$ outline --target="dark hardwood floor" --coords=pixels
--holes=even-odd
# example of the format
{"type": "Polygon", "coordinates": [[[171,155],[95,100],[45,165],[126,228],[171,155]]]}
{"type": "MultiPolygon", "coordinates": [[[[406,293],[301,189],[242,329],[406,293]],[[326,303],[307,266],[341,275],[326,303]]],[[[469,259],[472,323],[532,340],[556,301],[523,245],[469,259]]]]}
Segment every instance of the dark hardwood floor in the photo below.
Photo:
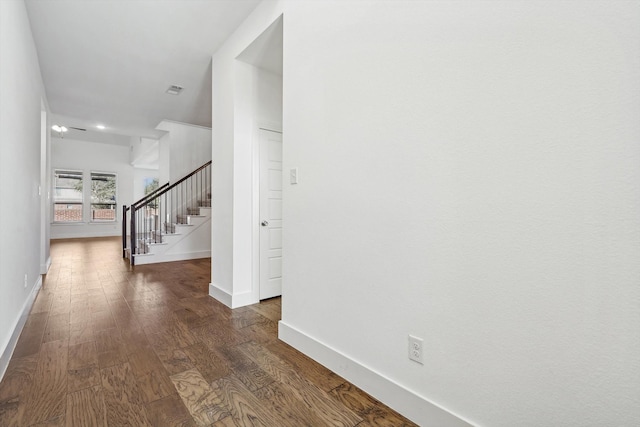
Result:
{"type": "Polygon", "coordinates": [[[252,306],[231,310],[207,295],[211,265],[209,259],[131,267],[122,257],[119,238],[55,240],[51,245],[52,265],[32,309],[0,387],[0,426],[269,426],[408,426],[414,424],[335,374],[277,339],[277,322],[280,318],[280,298],[268,300],[252,306]]]}

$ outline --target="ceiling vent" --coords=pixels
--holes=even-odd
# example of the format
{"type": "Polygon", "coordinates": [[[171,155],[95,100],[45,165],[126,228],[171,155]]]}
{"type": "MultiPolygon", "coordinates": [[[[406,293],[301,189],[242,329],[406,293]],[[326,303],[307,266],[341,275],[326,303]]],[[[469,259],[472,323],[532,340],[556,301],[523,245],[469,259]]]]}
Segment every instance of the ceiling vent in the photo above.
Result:
{"type": "Polygon", "coordinates": [[[176,85],[171,85],[166,91],[166,93],[173,95],[178,95],[181,93],[184,88],[180,86],[176,85]]]}

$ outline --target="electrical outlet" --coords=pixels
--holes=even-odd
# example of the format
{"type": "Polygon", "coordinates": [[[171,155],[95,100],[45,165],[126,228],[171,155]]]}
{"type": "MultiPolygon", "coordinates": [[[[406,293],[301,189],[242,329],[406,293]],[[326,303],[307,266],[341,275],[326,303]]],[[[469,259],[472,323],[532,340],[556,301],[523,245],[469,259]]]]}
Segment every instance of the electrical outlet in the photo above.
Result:
{"type": "Polygon", "coordinates": [[[26,273],[24,276],[24,288],[26,288],[28,284],[28,276],[26,273]]]}
{"type": "Polygon", "coordinates": [[[421,364],[423,364],[423,340],[424,339],[410,335],[408,337],[408,355],[409,359],[421,364]]]}

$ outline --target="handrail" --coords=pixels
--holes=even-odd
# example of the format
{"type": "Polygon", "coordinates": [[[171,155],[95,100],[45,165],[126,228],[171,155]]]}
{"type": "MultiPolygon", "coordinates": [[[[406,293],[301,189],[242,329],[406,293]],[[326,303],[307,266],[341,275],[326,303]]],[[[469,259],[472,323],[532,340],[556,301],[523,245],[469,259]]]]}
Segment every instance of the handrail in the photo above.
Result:
{"type": "MultiPolygon", "coordinates": [[[[199,172],[207,167],[212,164],[212,161],[208,161],[208,162],[179,180],[158,194],[156,194],[154,198],[159,197],[163,195],[183,182],[195,175],[199,172]]],[[[131,205],[136,207],[136,210],[141,208],[149,204],[150,200],[145,201],[147,202],[131,205]]],[[[168,183],[163,186],[164,187],[170,184],[168,183]]]]}
{"type": "Polygon", "coordinates": [[[152,192],[144,196],[144,197],[137,201],[131,204],[131,206],[136,206],[148,199],[155,198],[158,192],[162,191],[164,188],[169,186],[169,183],[165,183],[167,184],[162,185],[152,192]]]}
{"type": "Polygon", "coordinates": [[[127,218],[127,212],[134,206],[142,202],[147,199],[153,198],[155,195],[157,193],[169,185],[169,183],[166,183],[137,201],[133,203],[129,206],[123,205],[122,228],[123,255],[124,259],[126,256],[126,240],[127,218]]]}
{"type": "Polygon", "coordinates": [[[150,245],[163,243],[163,235],[176,233],[175,228],[176,224],[189,224],[191,216],[198,207],[210,206],[211,189],[210,184],[212,161],[209,161],[172,184],[167,183],[127,207],[123,205],[123,257],[127,254],[126,242],[128,221],[130,224],[130,243],[128,252],[131,265],[135,264],[134,255],[146,254],[150,245]],[[203,200],[209,200],[206,205],[201,204],[203,200]],[[127,217],[127,211],[131,210],[130,218],[127,217]]]}

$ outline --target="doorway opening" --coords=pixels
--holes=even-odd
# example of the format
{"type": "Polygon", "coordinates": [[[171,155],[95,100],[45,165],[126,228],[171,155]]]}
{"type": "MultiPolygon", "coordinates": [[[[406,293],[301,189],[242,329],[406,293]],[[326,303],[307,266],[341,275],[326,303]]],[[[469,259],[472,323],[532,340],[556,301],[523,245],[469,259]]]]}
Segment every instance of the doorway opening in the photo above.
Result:
{"type": "Polygon", "coordinates": [[[282,139],[282,114],[283,84],[282,75],[283,53],[283,19],[281,15],[237,57],[236,72],[241,84],[236,86],[238,101],[235,111],[237,124],[251,137],[252,175],[251,185],[252,203],[252,222],[251,229],[252,241],[251,284],[254,301],[280,296],[282,292],[282,193],[282,139]]]}
{"type": "Polygon", "coordinates": [[[283,191],[282,166],[282,133],[260,128],[259,133],[259,203],[260,229],[259,238],[259,282],[260,300],[282,295],[282,233],[283,229],[282,212],[282,195],[283,191]]]}

